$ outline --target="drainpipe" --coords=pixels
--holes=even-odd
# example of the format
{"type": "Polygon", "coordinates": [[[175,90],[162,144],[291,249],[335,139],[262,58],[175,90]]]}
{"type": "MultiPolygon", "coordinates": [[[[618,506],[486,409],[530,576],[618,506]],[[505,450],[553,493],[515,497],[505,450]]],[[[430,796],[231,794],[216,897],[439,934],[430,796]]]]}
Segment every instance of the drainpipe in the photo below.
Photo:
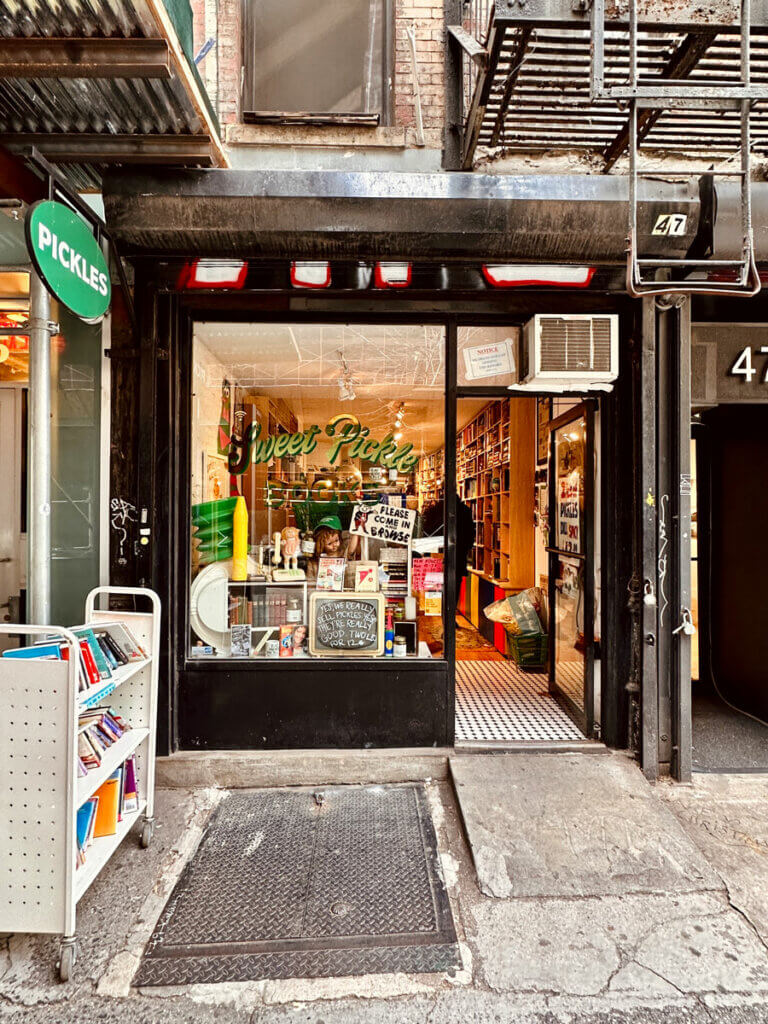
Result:
{"type": "Polygon", "coordinates": [[[28,428],[29,474],[28,525],[28,623],[50,625],[51,582],[50,561],[51,557],[50,502],[51,456],[51,384],[50,343],[53,326],[50,321],[50,298],[47,289],[33,269],[30,274],[29,335],[29,405],[28,428]]]}

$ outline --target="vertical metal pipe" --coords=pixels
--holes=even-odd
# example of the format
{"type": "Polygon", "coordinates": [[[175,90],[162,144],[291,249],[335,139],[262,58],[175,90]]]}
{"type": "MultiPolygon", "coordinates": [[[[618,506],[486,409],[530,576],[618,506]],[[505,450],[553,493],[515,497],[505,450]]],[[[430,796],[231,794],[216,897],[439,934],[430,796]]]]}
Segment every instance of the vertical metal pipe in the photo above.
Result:
{"type": "MultiPolygon", "coordinates": [[[[675,532],[678,594],[678,607],[682,610],[691,608],[691,470],[690,455],[691,431],[691,299],[685,299],[678,312],[678,336],[675,344],[677,389],[676,402],[676,436],[673,440],[677,454],[678,505],[677,528],[675,532]]],[[[692,770],[692,698],[691,675],[691,637],[682,631],[676,634],[677,648],[673,677],[675,682],[672,719],[673,725],[673,755],[672,772],[677,781],[690,782],[692,770]]]]}
{"type": "Polygon", "coordinates": [[[29,344],[29,402],[28,435],[29,470],[28,529],[28,620],[35,624],[50,624],[51,587],[50,567],[51,545],[50,514],[51,446],[51,425],[50,306],[49,294],[36,272],[30,273],[29,344]]]}
{"type": "Polygon", "coordinates": [[[659,727],[657,637],[658,632],[657,539],[658,495],[656,474],[657,446],[656,404],[657,398],[656,363],[656,315],[654,298],[643,298],[642,303],[642,339],[639,384],[641,438],[640,443],[641,553],[642,591],[648,591],[651,602],[643,601],[641,608],[643,640],[642,647],[641,700],[641,766],[648,779],[657,779],[659,768],[659,727]]]}

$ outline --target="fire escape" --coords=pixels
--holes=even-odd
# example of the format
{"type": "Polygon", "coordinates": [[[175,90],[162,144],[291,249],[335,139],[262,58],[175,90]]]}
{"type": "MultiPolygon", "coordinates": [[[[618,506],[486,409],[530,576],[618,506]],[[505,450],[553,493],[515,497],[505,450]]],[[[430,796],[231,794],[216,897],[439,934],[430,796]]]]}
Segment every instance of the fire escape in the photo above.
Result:
{"type": "Polygon", "coordinates": [[[690,0],[620,0],[496,0],[473,0],[463,5],[463,24],[448,27],[452,45],[462,53],[461,167],[469,170],[480,158],[516,157],[563,158],[581,166],[584,172],[606,174],[620,170],[628,175],[627,288],[634,296],[670,292],[750,295],[761,288],[754,255],[750,185],[753,157],[764,157],[768,148],[768,8],[748,0],[728,0],[703,7],[690,0]],[[674,256],[660,250],[660,243],[686,234],[686,215],[657,216],[650,224],[644,208],[656,182],[688,182],[700,195],[700,212],[696,242],[674,256]],[[718,196],[726,191],[739,193],[740,244],[724,255],[713,253],[711,241],[718,196]]]}

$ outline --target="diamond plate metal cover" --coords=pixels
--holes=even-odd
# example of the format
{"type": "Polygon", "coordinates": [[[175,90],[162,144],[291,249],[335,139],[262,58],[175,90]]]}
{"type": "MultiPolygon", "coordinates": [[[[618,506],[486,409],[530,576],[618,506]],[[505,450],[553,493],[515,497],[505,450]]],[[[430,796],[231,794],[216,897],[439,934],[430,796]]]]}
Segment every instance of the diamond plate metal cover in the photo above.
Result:
{"type": "Polygon", "coordinates": [[[366,787],[343,786],[317,790],[278,790],[232,793],[213,814],[199,848],[178,881],[149,942],[133,985],[140,986],[399,972],[418,973],[442,971],[461,966],[449,901],[438,865],[437,842],[423,785],[395,785],[366,787]]]}

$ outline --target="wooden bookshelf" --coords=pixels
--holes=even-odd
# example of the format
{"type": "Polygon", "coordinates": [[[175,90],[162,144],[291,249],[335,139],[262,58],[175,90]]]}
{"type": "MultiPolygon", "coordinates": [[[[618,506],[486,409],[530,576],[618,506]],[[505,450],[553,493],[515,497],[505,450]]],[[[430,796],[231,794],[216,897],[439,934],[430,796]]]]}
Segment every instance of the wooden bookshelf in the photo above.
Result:
{"type": "Polygon", "coordinates": [[[418,466],[416,483],[418,500],[418,507],[420,511],[427,505],[443,497],[444,473],[444,448],[437,451],[420,459],[418,466]]]}
{"type": "Polygon", "coordinates": [[[472,509],[476,533],[471,566],[475,571],[507,588],[521,589],[534,584],[534,531],[533,508],[535,477],[536,403],[534,398],[517,398],[490,402],[457,434],[457,494],[472,509]]]}

